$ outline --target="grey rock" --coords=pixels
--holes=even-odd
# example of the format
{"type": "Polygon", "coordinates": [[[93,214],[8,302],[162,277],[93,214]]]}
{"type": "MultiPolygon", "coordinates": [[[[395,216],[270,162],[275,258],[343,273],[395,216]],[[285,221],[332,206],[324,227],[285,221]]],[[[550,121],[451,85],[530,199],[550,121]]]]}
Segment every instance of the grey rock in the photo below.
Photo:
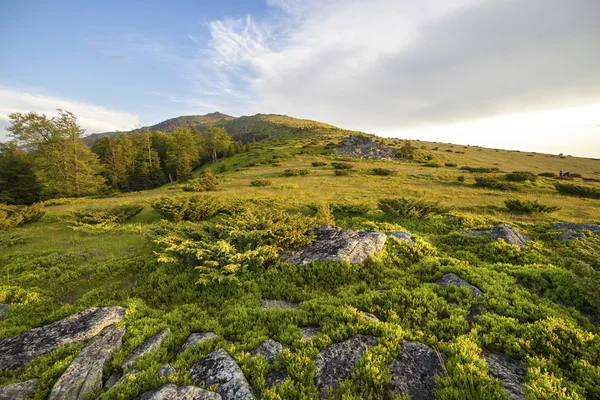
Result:
{"type": "Polygon", "coordinates": [[[265,377],[265,388],[268,389],[274,386],[275,385],[282,383],[288,376],[288,374],[286,370],[281,370],[277,371],[273,371],[268,373],[265,377]]]}
{"type": "Polygon", "coordinates": [[[333,151],[337,155],[355,158],[360,158],[386,160],[400,160],[397,156],[397,151],[395,150],[379,144],[369,137],[356,135],[351,135],[343,139],[340,146],[333,151]]]}
{"type": "Polygon", "coordinates": [[[121,307],[107,307],[105,308],[92,308],[80,312],[48,325],[30,330],[19,335],[0,341],[0,370],[23,367],[35,358],[48,353],[63,345],[68,345],[85,342],[97,335],[106,327],[122,320],[126,310],[121,307]]]}
{"type": "Polygon", "coordinates": [[[376,322],[381,322],[374,314],[366,312],[363,313],[364,318],[372,320],[376,322]]]}
{"type": "Polygon", "coordinates": [[[170,328],[167,328],[162,330],[142,343],[142,344],[126,357],[122,364],[122,368],[125,370],[129,368],[139,359],[143,357],[153,351],[159,349],[163,341],[170,332],[170,328]]]}
{"type": "Polygon", "coordinates": [[[10,305],[8,304],[0,304],[0,319],[1,319],[7,310],[10,305]]]}
{"type": "Polygon", "coordinates": [[[463,286],[469,288],[472,292],[474,297],[484,297],[483,293],[480,289],[466,281],[457,275],[453,273],[446,274],[436,281],[437,284],[445,288],[448,285],[452,285],[463,286]]]}
{"type": "Polygon", "coordinates": [[[490,237],[492,236],[490,230],[463,230],[459,233],[461,233],[465,235],[477,237],[489,236],[490,237]]]}
{"type": "Polygon", "coordinates": [[[401,231],[392,231],[394,232],[389,232],[385,234],[389,237],[394,237],[400,240],[402,240],[407,241],[410,245],[414,245],[415,243],[410,233],[401,231]]]}
{"type": "Polygon", "coordinates": [[[433,179],[435,178],[431,175],[427,174],[417,174],[414,176],[421,178],[429,179],[433,179]]]}
{"type": "Polygon", "coordinates": [[[268,339],[262,343],[256,348],[250,352],[250,356],[264,356],[268,362],[273,363],[276,359],[280,352],[284,351],[284,345],[278,342],[271,339],[268,339]]]}
{"type": "Polygon", "coordinates": [[[195,345],[208,340],[215,340],[219,338],[215,333],[211,332],[205,332],[203,333],[191,333],[183,344],[178,353],[178,354],[184,351],[187,347],[195,345]]]}
{"type": "Polygon", "coordinates": [[[419,342],[404,342],[400,353],[389,365],[391,379],[386,388],[387,395],[395,395],[408,394],[409,399],[430,400],[434,400],[435,382],[435,378],[444,374],[440,358],[445,362],[447,357],[442,354],[438,355],[433,349],[419,342]]]}
{"type": "Polygon", "coordinates": [[[527,372],[527,370],[519,361],[504,354],[494,353],[490,353],[484,356],[488,366],[489,374],[491,377],[500,379],[504,384],[504,389],[510,400],[525,400],[525,395],[523,387],[524,378],[527,372]]]}
{"type": "Polygon", "coordinates": [[[119,327],[110,326],[106,328],[93,340],[91,344],[79,353],[73,360],[62,375],[54,385],[50,394],[47,400],[69,400],[73,399],[82,400],[87,396],[102,388],[102,376],[103,370],[110,360],[114,351],[118,349],[121,345],[123,336],[125,332],[125,326],[119,327]]]}
{"type": "Polygon", "coordinates": [[[327,394],[330,388],[336,389],[342,381],[350,376],[354,366],[366,350],[371,347],[377,345],[377,338],[372,336],[356,335],[345,341],[328,346],[316,356],[315,361],[316,368],[315,379],[316,386],[322,394],[327,394]]]}
{"type": "Polygon", "coordinates": [[[261,309],[265,310],[268,309],[285,309],[300,310],[300,306],[296,303],[292,303],[285,300],[279,300],[261,299],[261,309]]]}
{"type": "Polygon", "coordinates": [[[0,387],[0,400],[24,400],[29,394],[31,392],[36,389],[38,383],[38,379],[33,379],[23,382],[15,383],[0,387]]]}
{"type": "Polygon", "coordinates": [[[559,233],[557,237],[560,242],[563,242],[569,240],[581,240],[587,237],[584,233],[580,233],[570,229],[568,229],[560,234],[559,233]]]}
{"type": "Polygon", "coordinates": [[[194,384],[200,385],[202,384],[208,387],[211,385],[218,385],[217,391],[221,396],[223,400],[257,399],[252,389],[239,366],[224,349],[220,349],[209,354],[191,367],[190,372],[190,378],[194,384]]]}
{"type": "Polygon", "coordinates": [[[320,327],[316,326],[307,326],[301,328],[301,334],[302,338],[308,341],[312,340],[315,336],[321,332],[321,331],[320,327]]]}
{"type": "Polygon", "coordinates": [[[557,230],[565,229],[580,230],[586,230],[591,231],[596,234],[600,235],[600,225],[590,224],[584,224],[565,222],[553,222],[553,228],[557,230]]]}
{"type": "Polygon", "coordinates": [[[109,378],[105,384],[104,387],[105,392],[109,393],[120,385],[123,381],[127,380],[131,376],[135,376],[140,372],[136,369],[128,371],[125,375],[121,376],[121,374],[115,371],[109,378]]]}
{"type": "Polygon", "coordinates": [[[168,364],[164,364],[166,365],[161,366],[158,371],[157,373],[158,377],[167,377],[175,373],[176,372],[175,368],[174,368],[168,364]]]}
{"type": "Polygon", "coordinates": [[[363,263],[368,260],[369,255],[378,252],[384,247],[387,236],[381,232],[358,230],[348,230],[333,226],[325,225],[310,231],[309,234],[315,235],[315,240],[310,244],[301,248],[284,251],[280,256],[282,261],[291,263],[295,265],[301,266],[309,264],[315,261],[331,261],[335,262],[344,261],[354,264],[363,263]]]}
{"type": "Polygon", "coordinates": [[[155,391],[145,393],[137,398],[141,400],[221,400],[222,398],[219,394],[196,387],[192,386],[177,386],[174,384],[168,384],[155,391]]]}
{"type": "Polygon", "coordinates": [[[523,234],[513,227],[509,225],[505,224],[500,224],[491,229],[490,233],[494,239],[503,239],[507,244],[516,245],[520,247],[524,245],[530,240],[528,236],[523,234]]]}

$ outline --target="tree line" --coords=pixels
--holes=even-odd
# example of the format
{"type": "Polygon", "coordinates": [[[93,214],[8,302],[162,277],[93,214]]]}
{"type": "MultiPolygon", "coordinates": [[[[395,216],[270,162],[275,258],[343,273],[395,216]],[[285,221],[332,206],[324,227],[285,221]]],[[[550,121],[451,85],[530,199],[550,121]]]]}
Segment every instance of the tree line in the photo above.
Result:
{"type": "Polygon", "coordinates": [[[249,144],[244,144],[240,141],[233,141],[224,128],[209,126],[202,130],[192,127],[180,127],[169,133],[148,130],[135,133],[119,133],[114,137],[105,136],[97,138],[89,148],[83,140],[84,130],[78,125],[76,117],[68,111],[58,110],[58,116],[52,117],[34,112],[24,113],[14,113],[9,116],[11,123],[7,130],[12,140],[6,143],[0,143],[0,202],[11,204],[29,204],[53,198],[86,196],[115,191],[134,191],[154,188],[172,180],[184,181],[191,178],[193,170],[205,163],[240,152],[249,151],[249,144]]]}

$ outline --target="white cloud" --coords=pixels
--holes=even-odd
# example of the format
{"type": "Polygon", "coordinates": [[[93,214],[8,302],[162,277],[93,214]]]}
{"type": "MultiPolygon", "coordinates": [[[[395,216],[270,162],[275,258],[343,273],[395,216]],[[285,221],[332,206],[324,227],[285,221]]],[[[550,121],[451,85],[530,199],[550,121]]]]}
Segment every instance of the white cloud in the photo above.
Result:
{"type": "Polygon", "coordinates": [[[56,116],[56,109],[61,109],[72,112],[77,118],[80,126],[90,133],[120,130],[130,130],[141,126],[139,117],[135,114],[110,109],[69,99],[26,91],[22,91],[10,88],[0,88],[0,141],[7,139],[5,128],[10,125],[8,115],[14,112],[27,112],[32,111],[56,116]]]}

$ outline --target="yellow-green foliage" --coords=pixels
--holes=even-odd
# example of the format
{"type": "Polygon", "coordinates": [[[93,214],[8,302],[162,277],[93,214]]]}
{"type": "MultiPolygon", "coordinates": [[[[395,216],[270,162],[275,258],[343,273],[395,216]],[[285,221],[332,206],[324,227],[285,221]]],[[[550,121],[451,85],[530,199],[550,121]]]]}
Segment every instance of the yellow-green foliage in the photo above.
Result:
{"type": "Polygon", "coordinates": [[[428,218],[435,215],[440,215],[449,212],[449,207],[443,206],[438,202],[434,202],[418,199],[397,198],[395,199],[380,199],[377,206],[385,213],[396,216],[414,218],[428,218]]]}
{"type": "Polygon", "coordinates": [[[34,222],[43,217],[45,213],[44,206],[42,203],[35,204],[30,206],[11,206],[0,203],[0,231],[10,229],[30,222],[34,222]]]}
{"type": "Polygon", "coordinates": [[[175,222],[188,221],[199,221],[207,219],[215,215],[222,210],[222,203],[214,197],[206,196],[175,196],[171,197],[163,196],[150,200],[151,206],[163,216],[168,219],[175,222]]]}
{"type": "Polygon", "coordinates": [[[121,224],[139,214],[144,208],[142,205],[132,204],[123,205],[114,207],[104,210],[81,210],[73,211],[70,215],[70,219],[73,224],[77,226],[80,225],[104,225],[121,224]]]}

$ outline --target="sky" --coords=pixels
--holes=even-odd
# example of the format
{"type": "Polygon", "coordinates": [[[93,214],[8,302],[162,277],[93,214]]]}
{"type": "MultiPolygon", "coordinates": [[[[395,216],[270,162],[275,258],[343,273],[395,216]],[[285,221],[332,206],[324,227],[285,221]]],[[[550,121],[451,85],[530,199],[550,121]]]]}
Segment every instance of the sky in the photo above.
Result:
{"type": "Polygon", "coordinates": [[[0,140],[5,140],[10,113],[32,111],[54,115],[57,108],[73,112],[87,133],[133,129],[182,115],[196,115],[219,111],[233,116],[273,113],[311,119],[383,136],[585,156],[600,159],[600,0],[256,0],[100,1],[58,1],[2,0],[0,22],[0,140]]]}

